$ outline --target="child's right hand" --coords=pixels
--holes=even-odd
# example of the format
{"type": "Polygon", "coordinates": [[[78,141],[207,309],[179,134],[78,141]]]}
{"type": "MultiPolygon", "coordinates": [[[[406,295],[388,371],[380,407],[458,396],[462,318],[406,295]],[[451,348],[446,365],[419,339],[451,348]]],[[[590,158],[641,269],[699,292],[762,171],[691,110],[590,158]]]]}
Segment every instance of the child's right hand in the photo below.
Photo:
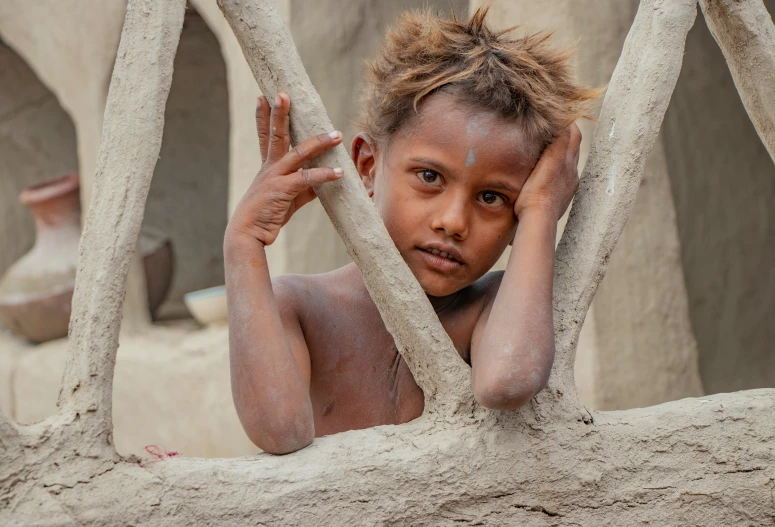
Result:
{"type": "Polygon", "coordinates": [[[298,209],[315,198],[314,186],[339,179],[343,173],[342,168],[304,168],[305,164],[325,151],[339,145],[344,135],[337,131],[309,138],[290,150],[289,117],[290,98],[284,93],[279,93],[271,111],[266,97],[259,97],[256,112],[256,119],[263,166],[239,203],[228,225],[226,237],[250,237],[267,246],[274,242],[280,230],[298,209]]]}

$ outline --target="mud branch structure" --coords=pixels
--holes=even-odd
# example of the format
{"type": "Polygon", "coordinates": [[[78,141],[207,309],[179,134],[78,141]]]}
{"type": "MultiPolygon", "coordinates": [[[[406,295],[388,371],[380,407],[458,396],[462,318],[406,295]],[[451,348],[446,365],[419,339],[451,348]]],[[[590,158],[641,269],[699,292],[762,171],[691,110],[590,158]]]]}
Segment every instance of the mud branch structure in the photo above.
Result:
{"type": "MultiPolygon", "coordinates": [[[[581,324],[635,199],[644,162],[653,144],[680,69],[686,35],[696,16],[696,0],[643,0],[610,85],[581,187],[557,254],[555,316],[558,355],[549,388],[519,412],[497,413],[478,409],[473,402],[467,372],[369,202],[343,147],[317,161],[346,168],[343,181],[316,189],[334,223],[365,276],[369,290],[427,398],[426,414],[411,423],[344,433],[319,439],[302,451],[281,458],[264,455],[238,459],[172,459],[142,467],[136,458],[121,458],[113,448],[111,413],[112,382],[127,275],[160,142],[173,62],[186,1],[153,2],[130,0],[111,84],[92,203],[81,243],[69,352],[58,413],[41,423],[23,427],[0,415],[0,524],[60,525],[152,524],[285,525],[461,524],[586,525],[764,525],[775,521],[775,420],[775,390],[761,390],[682,400],[648,408],[615,412],[588,412],[577,400],[571,371],[581,324]]],[[[295,53],[290,37],[270,0],[221,0],[219,4],[233,29],[263,91],[270,97],[281,88],[295,100],[291,115],[294,142],[331,129],[330,122],[295,53]]],[[[728,32],[752,31],[749,17],[727,28],[728,32]]],[[[769,113],[756,111],[765,131],[773,126],[769,113]]],[[[743,71],[746,78],[760,73],[743,71]]]]}

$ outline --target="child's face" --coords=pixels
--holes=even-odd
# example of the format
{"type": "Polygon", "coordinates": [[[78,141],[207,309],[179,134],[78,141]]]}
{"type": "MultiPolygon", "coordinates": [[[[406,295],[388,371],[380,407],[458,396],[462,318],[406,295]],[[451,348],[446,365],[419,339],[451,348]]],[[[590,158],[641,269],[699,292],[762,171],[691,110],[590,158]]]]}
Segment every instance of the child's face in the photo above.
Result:
{"type": "Polygon", "coordinates": [[[514,204],[523,185],[537,161],[539,152],[536,144],[525,144],[524,135],[518,127],[494,114],[469,107],[450,94],[440,93],[430,97],[420,108],[419,114],[398,131],[386,149],[373,151],[373,163],[367,161],[369,146],[357,138],[353,145],[353,157],[390,235],[402,256],[427,294],[434,296],[447,296],[471,284],[490,269],[514,237],[517,226],[514,204]]]}

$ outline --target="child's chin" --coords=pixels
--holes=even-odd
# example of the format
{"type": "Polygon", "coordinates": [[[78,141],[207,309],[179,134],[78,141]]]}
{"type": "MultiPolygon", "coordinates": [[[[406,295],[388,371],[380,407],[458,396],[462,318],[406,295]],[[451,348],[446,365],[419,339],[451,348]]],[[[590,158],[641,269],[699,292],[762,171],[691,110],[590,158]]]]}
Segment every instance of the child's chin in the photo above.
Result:
{"type": "Polygon", "coordinates": [[[433,297],[443,297],[451,295],[459,291],[463,287],[447,283],[439,283],[439,281],[420,281],[420,284],[426,294],[433,297]]]}

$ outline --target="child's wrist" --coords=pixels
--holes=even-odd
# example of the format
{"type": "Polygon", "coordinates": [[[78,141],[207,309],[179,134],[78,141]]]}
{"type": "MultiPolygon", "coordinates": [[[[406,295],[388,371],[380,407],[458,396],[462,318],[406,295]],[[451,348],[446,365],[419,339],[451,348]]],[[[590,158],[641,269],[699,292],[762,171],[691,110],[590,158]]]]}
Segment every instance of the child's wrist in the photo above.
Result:
{"type": "Polygon", "coordinates": [[[227,256],[234,253],[242,253],[246,251],[253,252],[257,250],[262,250],[265,248],[265,244],[253,236],[236,231],[227,228],[224,238],[224,255],[227,256]]]}
{"type": "Polygon", "coordinates": [[[546,206],[532,206],[523,208],[518,212],[517,216],[520,223],[527,221],[537,221],[548,222],[554,224],[556,224],[559,220],[557,212],[552,207],[546,206]]]}

